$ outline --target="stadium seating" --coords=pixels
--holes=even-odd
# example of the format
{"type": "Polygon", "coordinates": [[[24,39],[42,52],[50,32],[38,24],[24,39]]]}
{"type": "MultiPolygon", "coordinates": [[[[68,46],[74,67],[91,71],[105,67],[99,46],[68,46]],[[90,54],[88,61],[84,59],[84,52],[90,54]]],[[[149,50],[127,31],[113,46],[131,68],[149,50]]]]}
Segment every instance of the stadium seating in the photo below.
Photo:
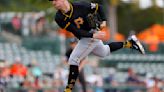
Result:
{"type": "MultiPolygon", "coordinates": [[[[153,74],[152,75],[157,77],[161,79],[164,79],[164,63],[163,50],[163,44],[160,45],[160,50],[162,50],[155,54],[150,53],[146,55],[142,55],[137,52],[126,49],[119,50],[119,51],[112,54],[105,58],[101,59],[99,65],[101,67],[93,68],[89,67],[91,66],[85,66],[85,73],[90,74],[92,74],[95,70],[104,78],[110,75],[111,74],[110,70],[112,69],[110,68],[114,68],[117,73],[115,73],[115,80],[116,80],[121,83],[124,83],[128,75],[127,72],[128,68],[133,68],[137,74],[144,75],[144,76],[149,73],[153,74]]],[[[10,64],[14,62],[17,57],[21,58],[23,64],[27,65],[33,61],[34,60],[36,60],[38,63],[43,73],[46,73],[53,74],[55,69],[61,64],[61,58],[60,54],[55,54],[50,51],[50,50],[41,48],[36,50],[37,49],[30,48],[26,48],[25,43],[24,45],[20,45],[13,43],[7,43],[1,42],[0,45],[0,59],[4,59],[8,61],[10,64]]],[[[13,83],[15,83],[15,81],[21,81],[17,79],[12,79],[13,83]]]]}
{"type": "MultiPolygon", "coordinates": [[[[138,73],[143,73],[152,72],[153,74],[160,73],[164,73],[162,70],[164,70],[164,58],[162,53],[160,54],[155,54],[141,55],[136,53],[138,52],[133,51],[134,54],[130,51],[126,49],[124,50],[120,50],[120,51],[110,55],[102,60],[103,61],[105,61],[103,65],[103,62],[100,63],[100,66],[106,66],[115,67],[119,69],[120,70],[125,70],[130,67],[134,68],[138,73]],[[124,53],[126,54],[123,54],[124,53]]],[[[30,50],[25,48],[25,47],[12,43],[0,43],[0,59],[4,59],[11,63],[13,63],[16,57],[20,57],[22,61],[25,65],[29,64],[31,61],[35,59],[38,63],[39,61],[39,66],[42,68],[43,72],[50,72],[52,73],[56,65],[58,65],[61,63],[60,56],[52,53],[48,50],[30,50]]],[[[163,48],[159,48],[162,50],[163,52],[163,48]]]]}
{"type": "Polygon", "coordinates": [[[22,63],[26,65],[30,64],[33,60],[36,60],[39,64],[39,65],[44,73],[45,72],[53,73],[55,66],[58,66],[56,65],[60,64],[60,57],[57,55],[52,54],[51,52],[46,50],[47,51],[37,51],[25,49],[24,47],[20,46],[16,45],[18,44],[10,43],[0,43],[0,59],[2,59],[7,60],[11,65],[15,60],[15,59],[19,57],[21,59],[22,63]]]}

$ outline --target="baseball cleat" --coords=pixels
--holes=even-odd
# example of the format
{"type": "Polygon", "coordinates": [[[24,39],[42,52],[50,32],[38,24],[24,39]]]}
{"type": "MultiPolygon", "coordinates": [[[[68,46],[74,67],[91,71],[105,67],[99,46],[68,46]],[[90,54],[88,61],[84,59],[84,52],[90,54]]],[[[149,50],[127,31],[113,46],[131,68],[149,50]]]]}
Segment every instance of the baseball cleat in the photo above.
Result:
{"type": "Polygon", "coordinates": [[[130,48],[134,49],[140,52],[141,54],[145,54],[145,52],[144,48],[140,42],[135,35],[133,35],[129,37],[128,40],[131,44],[131,47],[130,48]]]}

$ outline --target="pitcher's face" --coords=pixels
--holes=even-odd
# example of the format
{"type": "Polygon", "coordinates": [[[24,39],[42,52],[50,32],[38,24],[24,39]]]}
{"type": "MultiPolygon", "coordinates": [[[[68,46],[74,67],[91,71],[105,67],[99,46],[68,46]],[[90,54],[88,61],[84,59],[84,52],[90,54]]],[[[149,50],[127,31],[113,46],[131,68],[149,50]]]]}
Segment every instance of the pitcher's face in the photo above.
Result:
{"type": "Polygon", "coordinates": [[[62,10],[63,5],[65,0],[52,0],[52,3],[55,8],[60,10],[61,8],[62,10]]]}

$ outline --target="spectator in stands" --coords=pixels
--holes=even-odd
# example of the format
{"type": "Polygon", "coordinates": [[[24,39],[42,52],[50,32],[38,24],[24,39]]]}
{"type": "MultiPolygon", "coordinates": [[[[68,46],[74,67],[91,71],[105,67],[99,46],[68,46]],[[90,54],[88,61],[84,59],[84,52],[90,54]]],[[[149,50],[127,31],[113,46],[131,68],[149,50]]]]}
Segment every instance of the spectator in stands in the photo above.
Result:
{"type": "Polygon", "coordinates": [[[65,69],[60,67],[57,67],[54,72],[54,78],[55,82],[53,83],[58,83],[55,85],[59,85],[62,86],[59,84],[66,85],[68,73],[69,72],[65,69]]]}
{"type": "Polygon", "coordinates": [[[37,61],[34,59],[32,61],[28,66],[28,75],[27,75],[29,79],[34,79],[33,80],[32,83],[33,81],[33,86],[36,88],[40,88],[40,83],[39,82],[40,80],[38,79],[42,76],[42,72],[39,66],[38,65],[37,61]],[[32,78],[30,78],[30,77],[31,77],[32,78]]]}
{"type": "Polygon", "coordinates": [[[89,84],[90,85],[95,86],[96,87],[93,92],[104,92],[102,86],[103,88],[103,79],[101,75],[95,70],[94,70],[92,75],[88,76],[86,79],[86,80],[89,84]]]}
{"type": "Polygon", "coordinates": [[[161,88],[162,92],[164,92],[164,77],[161,81],[161,85],[162,87],[161,88]]]}
{"type": "Polygon", "coordinates": [[[22,26],[20,17],[17,15],[15,15],[12,19],[11,24],[12,22],[12,26],[14,30],[13,32],[12,30],[13,33],[17,35],[21,35],[21,26],[22,26]]]}
{"type": "Polygon", "coordinates": [[[11,69],[11,74],[14,76],[26,77],[27,73],[28,70],[26,66],[25,66],[21,63],[21,59],[18,57],[14,60],[16,61],[12,64],[11,69]]]}
{"type": "Polygon", "coordinates": [[[57,91],[61,92],[59,90],[61,89],[59,89],[62,85],[63,87],[63,81],[56,79],[54,79],[52,83],[52,85],[53,89],[54,87],[53,92],[59,92],[57,91]]]}
{"type": "Polygon", "coordinates": [[[126,81],[127,83],[133,85],[137,85],[143,82],[139,79],[139,77],[134,71],[132,68],[128,68],[128,77],[126,81]]]}
{"type": "Polygon", "coordinates": [[[6,66],[6,61],[4,60],[0,60],[0,92],[5,92],[4,88],[5,89],[6,88],[9,81],[10,70],[8,66],[6,66]]]}
{"type": "Polygon", "coordinates": [[[33,35],[36,36],[42,36],[47,35],[48,29],[47,25],[48,25],[46,18],[45,18],[44,14],[40,14],[42,15],[38,15],[40,16],[36,21],[36,34],[33,35]]]}
{"type": "MultiPolygon", "coordinates": [[[[143,86],[144,84],[143,80],[142,82],[138,75],[134,72],[133,68],[129,68],[128,71],[128,76],[126,80],[127,85],[132,86],[143,86]]],[[[131,91],[133,92],[134,91],[138,91],[138,89],[136,88],[131,88],[131,91]]]]}
{"type": "MultiPolygon", "coordinates": [[[[119,86],[119,83],[115,80],[115,76],[116,70],[113,68],[112,68],[108,71],[110,71],[109,76],[108,75],[105,79],[104,77],[104,83],[108,85],[112,85],[110,86],[115,87],[119,86]]],[[[118,90],[114,88],[107,88],[103,90],[105,90],[105,92],[117,92],[118,90]]]]}
{"type": "Polygon", "coordinates": [[[42,71],[38,65],[37,61],[35,60],[34,60],[28,65],[29,71],[29,73],[30,71],[32,75],[36,78],[42,76],[42,71]]]}
{"type": "Polygon", "coordinates": [[[153,78],[155,82],[153,89],[153,91],[151,92],[161,92],[160,89],[159,84],[160,80],[157,78],[155,77],[153,78]]]}
{"type": "Polygon", "coordinates": [[[161,92],[160,90],[160,86],[159,83],[160,85],[160,80],[157,78],[152,76],[151,77],[149,73],[147,77],[146,75],[146,82],[145,80],[146,84],[147,92],[161,92]]]}
{"type": "Polygon", "coordinates": [[[0,71],[1,69],[0,73],[1,71],[1,76],[8,77],[9,77],[11,72],[8,64],[6,60],[0,60],[0,71]]]}
{"type": "Polygon", "coordinates": [[[145,82],[147,90],[147,92],[152,92],[153,88],[154,84],[155,86],[155,81],[153,79],[153,75],[149,73],[147,73],[145,77],[145,82]]]}

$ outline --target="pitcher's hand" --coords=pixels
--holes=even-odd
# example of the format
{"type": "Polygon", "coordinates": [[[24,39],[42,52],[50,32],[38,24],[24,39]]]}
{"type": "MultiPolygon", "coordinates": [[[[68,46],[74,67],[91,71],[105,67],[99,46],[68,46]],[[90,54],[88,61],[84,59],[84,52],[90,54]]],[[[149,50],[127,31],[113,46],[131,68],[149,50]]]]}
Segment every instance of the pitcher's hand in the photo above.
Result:
{"type": "Polygon", "coordinates": [[[102,40],[102,38],[103,40],[105,36],[105,32],[99,31],[98,31],[93,34],[93,38],[102,40]]]}

